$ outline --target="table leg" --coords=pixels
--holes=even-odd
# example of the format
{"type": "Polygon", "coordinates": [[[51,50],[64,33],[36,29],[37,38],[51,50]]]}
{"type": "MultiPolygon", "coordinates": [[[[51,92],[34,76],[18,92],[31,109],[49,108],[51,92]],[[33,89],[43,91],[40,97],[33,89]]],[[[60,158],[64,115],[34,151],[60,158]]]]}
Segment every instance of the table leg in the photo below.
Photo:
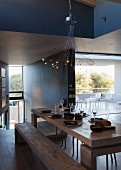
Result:
{"type": "Polygon", "coordinates": [[[97,163],[95,153],[94,155],[93,150],[84,144],[82,144],[81,147],[81,164],[85,166],[87,169],[92,170],[96,170],[97,168],[97,163]]]}
{"type": "Polygon", "coordinates": [[[37,128],[37,120],[38,116],[34,114],[31,114],[31,122],[34,127],[37,128]]]}

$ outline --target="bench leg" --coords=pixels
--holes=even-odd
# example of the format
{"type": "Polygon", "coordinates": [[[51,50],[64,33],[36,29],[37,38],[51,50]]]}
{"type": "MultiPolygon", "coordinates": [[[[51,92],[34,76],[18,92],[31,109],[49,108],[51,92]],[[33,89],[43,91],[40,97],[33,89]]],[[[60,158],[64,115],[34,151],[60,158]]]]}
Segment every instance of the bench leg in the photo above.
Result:
{"type": "Polygon", "coordinates": [[[66,136],[65,139],[65,145],[64,149],[66,149],[66,136]]]}
{"type": "Polygon", "coordinates": [[[82,144],[81,147],[81,164],[83,165],[88,169],[93,170],[97,170],[97,163],[95,154],[93,152],[93,150],[92,150],[88,147],[86,145],[82,144]]]}
{"type": "Polygon", "coordinates": [[[15,144],[20,143],[26,143],[24,139],[17,130],[15,127],[15,144]]]}
{"type": "Polygon", "coordinates": [[[34,114],[31,114],[31,122],[34,127],[37,128],[37,120],[38,116],[34,114]]]}

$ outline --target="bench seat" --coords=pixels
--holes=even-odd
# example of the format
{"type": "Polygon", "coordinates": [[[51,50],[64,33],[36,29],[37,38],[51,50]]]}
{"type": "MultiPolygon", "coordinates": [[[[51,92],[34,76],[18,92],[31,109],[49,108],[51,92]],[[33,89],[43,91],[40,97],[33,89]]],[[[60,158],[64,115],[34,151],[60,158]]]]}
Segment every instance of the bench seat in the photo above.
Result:
{"type": "Polygon", "coordinates": [[[49,139],[40,132],[29,123],[28,122],[26,123],[20,123],[15,125],[15,143],[26,141],[31,148],[34,152],[44,164],[47,168],[49,170],[85,170],[85,168],[80,164],[73,159],[62,150],[62,149],[49,139]]]}

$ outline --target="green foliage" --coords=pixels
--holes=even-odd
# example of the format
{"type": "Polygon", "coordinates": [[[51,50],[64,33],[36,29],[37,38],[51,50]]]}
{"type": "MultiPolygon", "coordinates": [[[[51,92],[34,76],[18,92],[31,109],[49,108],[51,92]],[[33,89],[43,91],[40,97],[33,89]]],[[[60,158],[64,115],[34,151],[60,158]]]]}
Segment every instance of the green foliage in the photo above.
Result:
{"type": "Polygon", "coordinates": [[[22,75],[20,74],[15,74],[11,76],[10,79],[10,91],[22,91],[22,75]]]}
{"type": "Polygon", "coordinates": [[[86,93],[99,92],[99,90],[92,90],[90,89],[97,88],[113,88],[114,84],[114,83],[110,76],[104,73],[92,73],[90,74],[77,72],[76,75],[76,89],[77,89],[76,93],[86,93]],[[78,89],[84,89],[82,88],[89,89],[91,90],[81,90],[81,91],[78,89]]]}
{"type": "Polygon", "coordinates": [[[84,88],[84,90],[82,90],[81,93],[84,93],[88,92],[90,92],[85,89],[91,89],[89,88],[91,88],[90,83],[91,85],[91,79],[89,74],[83,73],[83,74],[79,72],[77,72],[75,76],[76,84],[77,93],[80,93],[80,91],[80,90],[77,89],[83,89],[84,88]]]}
{"type": "Polygon", "coordinates": [[[91,76],[92,81],[91,86],[93,88],[109,88],[113,87],[113,80],[109,77],[110,76],[104,73],[99,74],[95,73],[92,73],[91,76]]]}

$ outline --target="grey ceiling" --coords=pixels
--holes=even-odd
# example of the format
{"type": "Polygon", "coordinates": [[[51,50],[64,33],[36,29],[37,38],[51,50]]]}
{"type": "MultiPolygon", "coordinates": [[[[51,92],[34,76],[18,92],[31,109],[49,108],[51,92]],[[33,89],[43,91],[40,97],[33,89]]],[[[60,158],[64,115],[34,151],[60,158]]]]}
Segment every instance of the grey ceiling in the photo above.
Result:
{"type": "MultiPolygon", "coordinates": [[[[65,46],[66,41],[66,37],[45,35],[26,33],[12,32],[4,31],[0,31],[0,60],[10,65],[26,65],[39,60],[46,57],[54,54],[61,51],[65,46]]],[[[121,29],[116,31],[115,31],[97,38],[93,39],[75,38],[76,46],[76,51],[81,52],[95,53],[99,53],[116,54],[121,55],[121,29]]]]}

